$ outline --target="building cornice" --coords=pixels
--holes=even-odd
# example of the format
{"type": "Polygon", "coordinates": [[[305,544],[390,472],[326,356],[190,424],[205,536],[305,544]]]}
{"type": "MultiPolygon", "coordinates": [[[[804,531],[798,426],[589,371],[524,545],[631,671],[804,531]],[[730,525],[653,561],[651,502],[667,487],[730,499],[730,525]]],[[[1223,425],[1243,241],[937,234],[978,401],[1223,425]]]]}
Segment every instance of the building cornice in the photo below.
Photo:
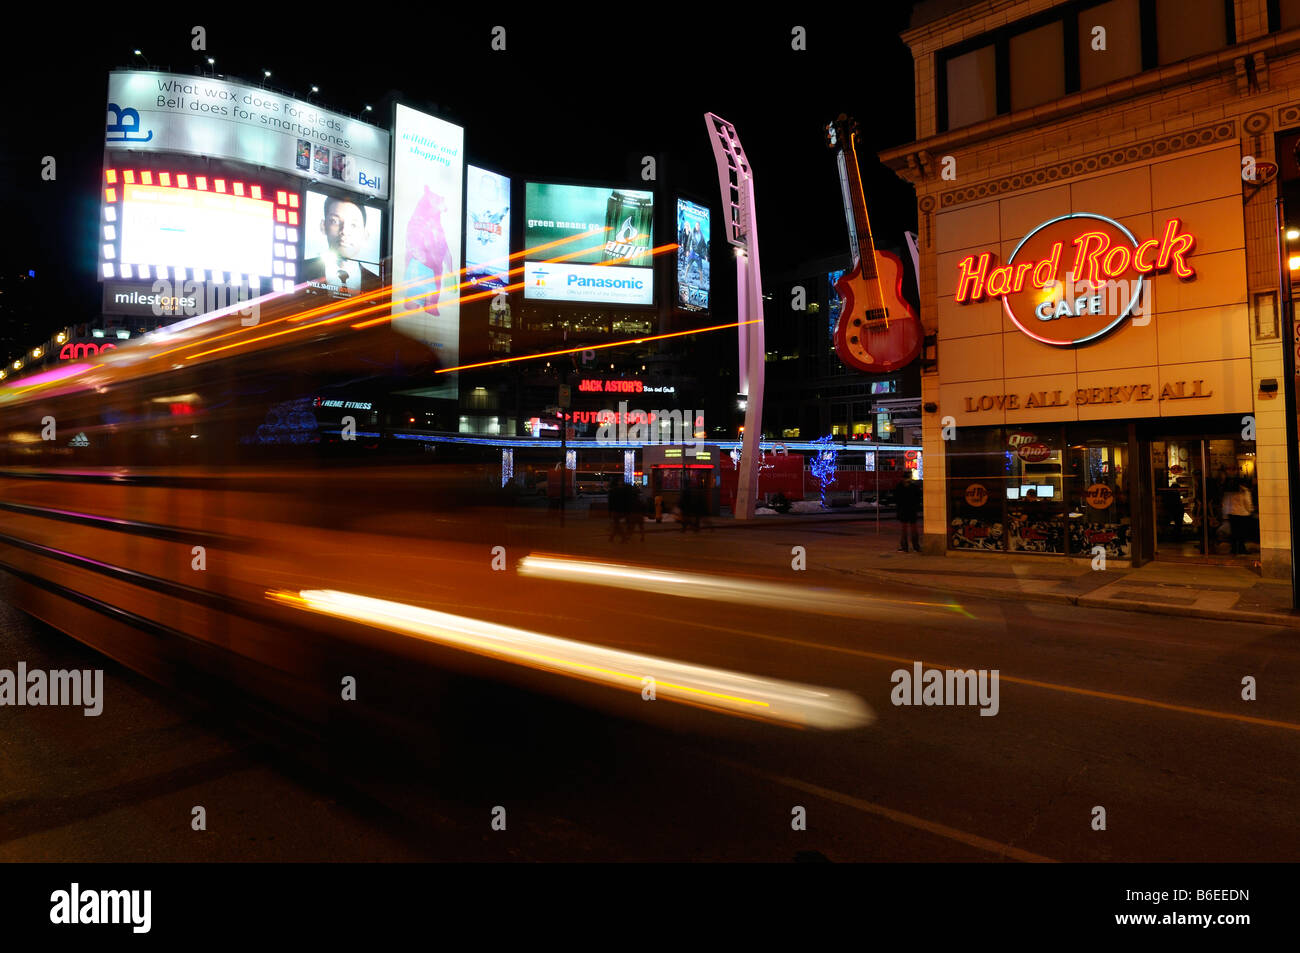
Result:
{"type": "Polygon", "coordinates": [[[878,152],[879,161],[916,186],[937,175],[936,158],[1030,128],[1041,129],[1055,122],[1076,121],[1087,112],[1147,96],[1168,96],[1182,86],[1207,77],[1226,75],[1236,77],[1238,91],[1244,95],[1250,89],[1246,82],[1248,60],[1265,87],[1267,83],[1267,60],[1300,50],[1300,27],[1236,45],[1227,49],[1149,71],[1094,89],[1072,94],[1058,100],[878,152]]]}

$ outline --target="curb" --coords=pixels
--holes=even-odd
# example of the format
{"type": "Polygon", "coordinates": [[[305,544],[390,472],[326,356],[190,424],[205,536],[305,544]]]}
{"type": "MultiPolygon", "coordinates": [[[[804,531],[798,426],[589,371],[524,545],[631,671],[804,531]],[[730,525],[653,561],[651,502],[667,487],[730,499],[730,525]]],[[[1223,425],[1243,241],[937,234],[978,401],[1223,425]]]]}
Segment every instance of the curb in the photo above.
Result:
{"type": "Polygon", "coordinates": [[[924,589],[973,595],[1000,601],[1025,601],[1075,605],[1080,607],[1124,610],[1235,622],[1248,622],[1300,629],[1300,613],[1262,612],[1202,608],[1154,602],[1110,600],[1085,594],[1077,595],[1066,593],[1035,591],[1014,592],[971,585],[936,584],[903,580],[886,570],[860,569],[855,573],[896,585],[908,585],[924,589]]]}

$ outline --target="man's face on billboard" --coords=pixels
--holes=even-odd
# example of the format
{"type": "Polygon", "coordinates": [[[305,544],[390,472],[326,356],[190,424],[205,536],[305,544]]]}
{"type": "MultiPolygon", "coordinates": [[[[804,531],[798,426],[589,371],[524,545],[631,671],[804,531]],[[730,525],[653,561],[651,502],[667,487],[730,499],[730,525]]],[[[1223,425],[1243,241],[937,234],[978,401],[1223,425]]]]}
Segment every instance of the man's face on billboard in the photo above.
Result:
{"type": "Polygon", "coordinates": [[[359,258],[365,243],[366,231],[364,214],[358,205],[348,202],[338,202],[329,207],[322,224],[322,230],[327,240],[330,250],[341,258],[354,259],[359,258]]]}

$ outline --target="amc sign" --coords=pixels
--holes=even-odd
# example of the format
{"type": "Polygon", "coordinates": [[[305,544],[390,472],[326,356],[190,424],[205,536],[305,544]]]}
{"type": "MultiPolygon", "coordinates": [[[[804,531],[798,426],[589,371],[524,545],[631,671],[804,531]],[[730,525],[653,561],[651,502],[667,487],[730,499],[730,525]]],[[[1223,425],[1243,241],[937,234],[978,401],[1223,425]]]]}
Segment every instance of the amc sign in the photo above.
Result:
{"type": "Polygon", "coordinates": [[[117,347],[115,343],[105,342],[101,344],[93,342],[69,342],[64,344],[58,355],[58,360],[70,360],[93,356],[104,353],[117,347]]]}
{"type": "Polygon", "coordinates": [[[1021,240],[1005,265],[994,265],[990,252],[968,256],[960,261],[955,301],[962,304],[1000,296],[1007,316],[1020,331],[1045,344],[1064,347],[1091,343],[1119,327],[1130,315],[1149,312],[1142,304],[1145,278],[1167,270],[1186,280],[1196,276],[1186,259],[1195,245],[1194,236],[1182,230],[1179,218],[1168,219],[1160,236],[1139,241],[1126,227],[1113,219],[1090,213],[1076,213],[1047,221],[1033,229],[1021,240]]]}

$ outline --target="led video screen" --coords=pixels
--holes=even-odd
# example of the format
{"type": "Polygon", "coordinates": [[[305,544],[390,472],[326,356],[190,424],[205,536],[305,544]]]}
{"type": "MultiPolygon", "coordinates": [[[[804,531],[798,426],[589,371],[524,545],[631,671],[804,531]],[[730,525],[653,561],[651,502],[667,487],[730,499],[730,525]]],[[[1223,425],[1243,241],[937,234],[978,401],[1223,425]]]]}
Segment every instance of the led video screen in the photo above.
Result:
{"type": "Polygon", "coordinates": [[[652,192],[527,182],[525,201],[526,226],[525,231],[525,299],[529,300],[629,305],[654,304],[653,246],[654,197],[652,192]]]}
{"type": "Polygon", "coordinates": [[[274,216],[274,204],[270,200],[190,189],[139,184],[123,186],[120,263],[135,266],[163,266],[211,270],[266,278],[272,275],[274,216]]]}

